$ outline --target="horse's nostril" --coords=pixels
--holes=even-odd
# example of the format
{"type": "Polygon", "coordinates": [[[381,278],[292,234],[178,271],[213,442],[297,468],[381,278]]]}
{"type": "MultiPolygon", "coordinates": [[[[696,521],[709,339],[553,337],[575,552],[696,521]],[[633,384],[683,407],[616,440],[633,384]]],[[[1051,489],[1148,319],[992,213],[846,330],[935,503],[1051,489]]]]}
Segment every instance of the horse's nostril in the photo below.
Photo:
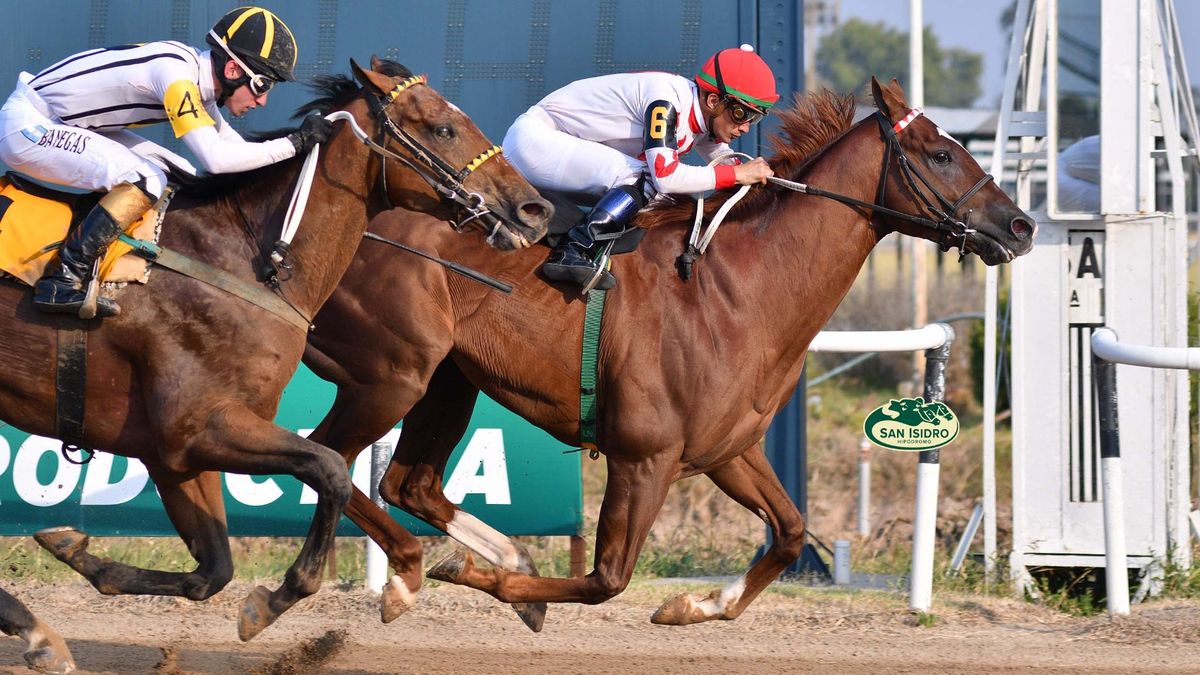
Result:
{"type": "Polygon", "coordinates": [[[523,220],[528,223],[541,223],[549,220],[551,215],[550,208],[547,204],[536,201],[528,201],[520,205],[520,210],[523,220]]]}
{"type": "Polygon", "coordinates": [[[1014,218],[1010,223],[1010,230],[1013,235],[1020,239],[1024,239],[1033,235],[1036,229],[1034,224],[1030,221],[1023,218],[1014,218]]]}

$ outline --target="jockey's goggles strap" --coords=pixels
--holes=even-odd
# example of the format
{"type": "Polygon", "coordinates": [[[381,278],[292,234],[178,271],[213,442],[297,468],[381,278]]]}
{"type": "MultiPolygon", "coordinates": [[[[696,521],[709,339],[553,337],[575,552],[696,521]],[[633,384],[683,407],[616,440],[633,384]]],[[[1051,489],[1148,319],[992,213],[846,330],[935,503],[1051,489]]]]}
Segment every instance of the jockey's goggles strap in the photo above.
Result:
{"type": "Polygon", "coordinates": [[[209,34],[221,47],[225,54],[233,60],[243,71],[252,92],[256,97],[261,96],[269,91],[275,85],[275,80],[266,76],[256,73],[245,64],[212,29],[209,34]]]}

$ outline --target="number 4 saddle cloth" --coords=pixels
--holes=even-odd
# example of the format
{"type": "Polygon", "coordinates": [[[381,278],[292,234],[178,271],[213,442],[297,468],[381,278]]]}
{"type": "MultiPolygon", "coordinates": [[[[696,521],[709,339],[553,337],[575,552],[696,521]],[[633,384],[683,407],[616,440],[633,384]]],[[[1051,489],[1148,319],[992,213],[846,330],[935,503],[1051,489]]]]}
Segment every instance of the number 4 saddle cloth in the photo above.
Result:
{"type": "MultiPolygon", "coordinates": [[[[31,287],[41,277],[46,266],[52,260],[71,226],[86,215],[102,195],[61,192],[35,183],[10,172],[0,177],[0,270],[31,287]]],[[[135,255],[125,255],[134,249],[119,239],[110,246],[100,268],[100,281],[111,284],[145,283],[149,274],[149,261],[135,255]]],[[[127,230],[126,234],[135,239],[157,242],[170,192],[127,230]]]]}

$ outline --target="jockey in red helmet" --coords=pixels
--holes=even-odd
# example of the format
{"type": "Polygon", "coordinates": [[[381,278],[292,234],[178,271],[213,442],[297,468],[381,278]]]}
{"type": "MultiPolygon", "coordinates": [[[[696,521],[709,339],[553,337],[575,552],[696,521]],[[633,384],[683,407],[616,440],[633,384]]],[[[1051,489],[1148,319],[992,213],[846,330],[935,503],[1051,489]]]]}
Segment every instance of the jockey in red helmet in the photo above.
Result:
{"type": "MultiPolygon", "coordinates": [[[[585,220],[570,230],[541,269],[547,278],[585,285],[597,272],[592,253],[598,242],[618,237],[649,196],[661,193],[694,193],[764,182],[773,172],[761,157],[745,163],[696,166],[680,163],[679,156],[695,148],[705,162],[731,152],[728,144],[763,118],[779,97],[770,67],[747,46],[720,51],[707,61],[694,80],[663,72],[614,74],[576,81],[546,96],[516,120],[507,133],[503,144],[506,157],[536,187],[597,201],[585,220]]],[[[616,280],[606,270],[596,288],[612,288],[616,280]]]]}

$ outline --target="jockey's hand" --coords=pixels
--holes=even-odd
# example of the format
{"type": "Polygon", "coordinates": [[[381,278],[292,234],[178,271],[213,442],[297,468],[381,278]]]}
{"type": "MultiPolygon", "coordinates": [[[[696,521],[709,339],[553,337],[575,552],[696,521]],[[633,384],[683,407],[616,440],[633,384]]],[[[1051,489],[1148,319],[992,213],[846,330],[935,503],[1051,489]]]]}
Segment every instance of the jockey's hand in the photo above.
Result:
{"type": "Polygon", "coordinates": [[[299,129],[288,135],[296,149],[296,155],[305,155],[315,144],[327,141],[332,134],[333,124],[320,115],[310,115],[304,118],[299,129]]]}
{"type": "Polygon", "coordinates": [[[763,184],[767,183],[767,178],[775,175],[765,159],[758,157],[744,164],[735,165],[734,169],[736,182],[741,185],[763,184]]]}

